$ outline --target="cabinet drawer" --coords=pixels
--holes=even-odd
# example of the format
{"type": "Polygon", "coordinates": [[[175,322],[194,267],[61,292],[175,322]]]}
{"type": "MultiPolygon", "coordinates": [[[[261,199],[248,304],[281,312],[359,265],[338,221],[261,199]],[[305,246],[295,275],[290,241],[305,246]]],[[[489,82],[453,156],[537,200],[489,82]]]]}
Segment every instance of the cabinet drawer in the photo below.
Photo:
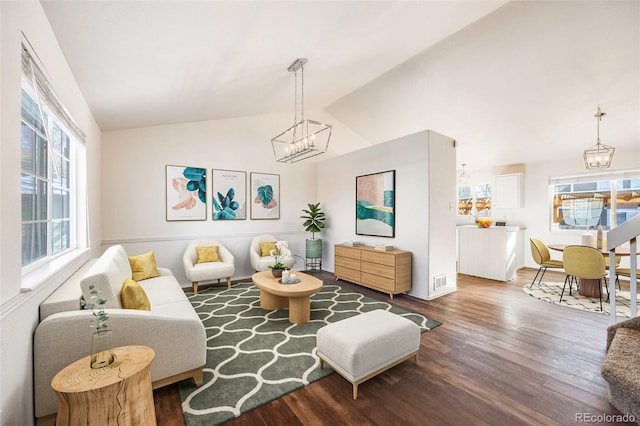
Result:
{"type": "Polygon", "coordinates": [[[339,266],[348,268],[356,270],[360,270],[361,266],[361,263],[359,259],[355,259],[347,257],[336,256],[335,259],[335,266],[339,266]]]}
{"type": "Polygon", "coordinates": [[[336,245],[335,248],[335,256],[346,257],[359,260],[361,257],[361,250],[357,248],[353,248],[344,246],[336,245]]]}
{"type": "Polygon", "coordinates": [[[378,252],[368,250],[362,252],[362,260],[367,262],[376,263],[389,266],[395,266],[395,255],[390,253],[378,252]]]}
{"type": "Polygon", "coordinates": [[[391,279],[395,279],[395,274],[396,268],[382,264],[377,263],[373,263],[362,261],[362,265],[361,268],[362,272],[387,278],[391,279]]]}
{"type": "Polygon", "coordinates": [[[388,278],[363,272],[362,271],[361,276],[362,284],[373,287],[384,291],[393,292],[395,291],[395,280],[388,278]]]}
{"type": "Polygon", "coordinates": [[[361,274],[359,270],[355,270],[336,265],[335,266],[335,274],[337,278],[342,279],[353,282],[358,283],[360,282],[361,274]]]}

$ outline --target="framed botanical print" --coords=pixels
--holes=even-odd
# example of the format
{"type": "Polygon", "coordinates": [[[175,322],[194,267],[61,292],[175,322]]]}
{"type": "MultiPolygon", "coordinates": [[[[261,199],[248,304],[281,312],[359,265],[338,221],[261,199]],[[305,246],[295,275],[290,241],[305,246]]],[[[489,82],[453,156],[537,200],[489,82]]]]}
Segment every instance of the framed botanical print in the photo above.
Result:
{"type": "Polygon", "coordinates": [[[279,180],[280,176],[275,174],[258,173],[252,172],[251,175],[250,191],[251,209],[251,219],[279,219],[280,213],[280,187],[279,180]]]}
{"type": "Polygon", "coordinates": [[[183,221],[206,220],[206,169],[189,166],[184,166],[166,165],[166,221],[183,221]]]}
{"type": "Polygon", "coordinates": [[[212,169],[212,220],[242,220],[246,219],[247,206],[246,203],[246,172],[230,170],[212,169]]]}
{"type": "Polygon", "coordinates": [[[359,176],[356,177],[356,234],[389,237],[395,237],[395,170],[359,176]]]}

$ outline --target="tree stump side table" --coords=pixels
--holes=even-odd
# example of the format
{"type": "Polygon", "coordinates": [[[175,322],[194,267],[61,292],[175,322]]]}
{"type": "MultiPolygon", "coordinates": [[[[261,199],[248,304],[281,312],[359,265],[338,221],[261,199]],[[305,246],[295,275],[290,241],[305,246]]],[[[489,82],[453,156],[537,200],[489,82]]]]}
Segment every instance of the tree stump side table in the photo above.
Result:
{"type": "Polygon", "coordinates": [[[69,365],[54,376],[51,385],[57,395],[58,401],[56,425],[105,425],[109,424],[126,425],[156,425],[156,421],[150,373],[150,368],[155,354],[152,348],[144,346],[125,346],[114,348],[115,361],[107,367],[96,369],[90,368],[90,355],[69,365]]]}

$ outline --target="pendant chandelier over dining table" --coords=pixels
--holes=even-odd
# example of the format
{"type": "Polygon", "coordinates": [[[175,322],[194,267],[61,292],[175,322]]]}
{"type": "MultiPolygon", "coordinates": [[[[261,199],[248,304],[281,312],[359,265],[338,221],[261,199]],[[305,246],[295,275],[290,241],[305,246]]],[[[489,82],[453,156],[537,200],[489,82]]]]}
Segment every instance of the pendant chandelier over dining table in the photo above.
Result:
{"type": "Polygon", "coordinates": [[[599,133],[599,127],[602,117],[607,114],[601,111],[600,106],[598,106],[596,115],[597,121],[597,140],[596,144],[585,150],[583,155],[586,169],[590,169],[609,168],[614,154],[615,148],[601,143],[599,133]]]}
{"type": "Polygon", "coordinates": [[[326,152],[329,142],[331,136],[332,126],[328,124],[305,118],[304,111],[304,66],[308,60],[307,58],[298,58],[289,66],[288,71],[294,73],[295,90],[294,91],[294,124],[283,132],[271,139],[271,141],[276,161],[287,163],[294,163],[326,152]],[[298,113],[298,71],[301,77],[300,90],[300,113],[298,113]]]}
{"type": "Polygon", "coordinates": [[[469,173],[467,173],[465,169],[466,163],[462,163],[461,165],[461,169],[456,172],[457,176],[456,179],[458,184],[462,185],[467,184],[471,181],[471,177],[470,177],[469,173]]]}

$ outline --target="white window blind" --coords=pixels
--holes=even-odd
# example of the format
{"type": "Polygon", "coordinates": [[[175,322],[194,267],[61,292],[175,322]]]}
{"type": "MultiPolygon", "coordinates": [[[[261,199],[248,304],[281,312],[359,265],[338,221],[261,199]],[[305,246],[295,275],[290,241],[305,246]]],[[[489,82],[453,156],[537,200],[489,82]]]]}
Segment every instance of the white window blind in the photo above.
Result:
{"type": "Polygon", "coordinates": [[[35,59],[35,55],[24,43],[22,46],[22,67],[23,75],[34,91],[42,108],[45,106],[55,112],[56,117],[63,122],[64,126],[82,143],[85,144],[86,135],[80,128],[73,119],[70,114],[56,95],[48,80],[35,59]]]}
{"type": "Polygon", "coordinates": [[[579,183],[593,182],[607,180],[636,179],[640,177],[640,169],[627,169],[623,170],[617,170],[593,173],[594,172],[563,176],[551,176],[549,179],[549,184],[554,185],[558,184],[579,183]]]}

